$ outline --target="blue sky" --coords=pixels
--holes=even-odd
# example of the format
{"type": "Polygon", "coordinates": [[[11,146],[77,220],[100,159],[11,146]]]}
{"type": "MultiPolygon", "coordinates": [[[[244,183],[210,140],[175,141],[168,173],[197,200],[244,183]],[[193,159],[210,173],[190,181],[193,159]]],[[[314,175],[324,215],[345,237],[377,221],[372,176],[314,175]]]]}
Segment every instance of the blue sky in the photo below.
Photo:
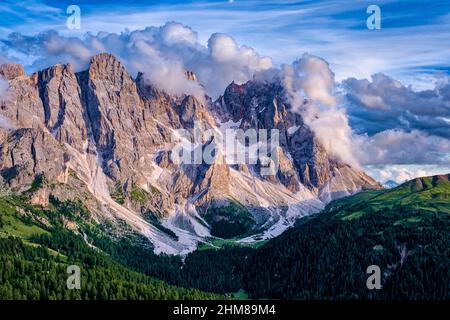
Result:
{"type": "MultiPolygon", "coordinates": [[[[206,1],[85,1],[48,1],[26,0],[19,2],[4,0],[0,3],[0,63],[2,54],[15,61],[24,64],[28,72],[58,62],[67,57],[67,52],[61,46],[71,47],[69,54],[83,65],[94,50],[87,34],[96,35],[101,32],[122,34],[102,43],[108,47],[130,44],[131,31],[144,29],[150,26],[160,27],[171,21],[181,23],[196,35],[196,45],[203,46],[197,54],[206,48],[212,34],[219,32],[233,37],[238,44],[252,47],[257,54],[247,61],[256,69],[263,63],[258,57],[270,57],[275,65],[288,64],[307,53],[321,57],[329,63],[340,89],[345,85],[344,100],[351,127],[374,146],[367,154],[374,157],[367,168],[374,177],[381,180],[393,179],[399,181],[420,175],[450,172],[450,1],[389,0],[379,1],[307,1],[228,0],[206,1]],[[381,9],[381,30],[368,30],[366,26],[367,6],[377,4],[381,9]],[[66,25],[68,5],[77,4],[81,10],[81,30],[69,30],[66,25]],[[42,33],[51,30],[58,32],[57,43],[51,42],[43,56],[38,57],[46,40],[56,38],[42,33]]],[[[132,36],[147,37],[148,33],[138,32],[132,36]]],[[[133,52],[127,51],[129,62],[134,60],[133,52]]],[[[243,75],[238,73],[228,73],[229,77],[243,75]]],[[[223,64],[221,71],[228,72],[227,66],[223,64]]],[[[231,78],[223,78],[226,84],[231,78]]],[[[154,32],[163,32],[161,28],[154,32]]]]}
{"type": "Polygon", "coordinates": [[[72,1],[42,1],[26,0],[16,4],[12,1],[3,1],[0,5],[0,37],[4,38],[11,32],[31,34],[51,29],[68,36],[81,36],[87,32],[95,33],[99,31],[120,32],[127,28],[131,30],[142,29],[151,25],[159,26],[168,21],[182,22],[198,32],[199,39],[205,43],[213,32],[223,32],[232,36],[239,42],[255,48],[260,54],[271,56],[276,64],[289,63],[306,52],[323,57],[330,62],[338,80],[351,76],[368,78],[372,73],[383,72],[419,89],[430,87],[430,75],[439,70],[449,71],[450,67],[450,1],[287,1],[248,0],[192,1],[72,1]],[[82,21],[82,30],[68,30],[65,24],[67,16],[65,10],[69,4],[77,4],[81,7],[82,21]],[[367,7],[372,3],[380,6],[382,14],[382,30],[370,30],[366,29],[367,7]]]}

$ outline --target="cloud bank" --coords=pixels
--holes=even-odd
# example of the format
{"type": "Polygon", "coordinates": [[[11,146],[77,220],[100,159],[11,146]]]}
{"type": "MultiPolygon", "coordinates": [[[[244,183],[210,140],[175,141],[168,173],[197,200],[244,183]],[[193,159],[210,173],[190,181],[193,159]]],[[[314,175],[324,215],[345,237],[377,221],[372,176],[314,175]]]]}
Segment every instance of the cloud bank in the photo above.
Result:
{"type": "Polygon", "coordinates": [[[390,129],[376,134],[372,136],[364,135],[355,135],[354,138],[353,150],[355,155],[363,165],[396,164],[437,164],[446,165],[450,164],[450,140],[445,138],[426,134],[422,131],[414,130],[410,132],[406,132],[398,129],[390,129]]]}
{"type": "Polygon", "coordinates": [[[398,165],[386,166],[380,165],[382,166],[369,166],[365,167],[365,169],[369,175],[370,175],[378,181],[385,183],[389,181],[393,181],[399,184],[417,177],[421,177],[450,173],[450,166],[422,165],[419,166],[415,165],[398,165]]]}
{"type": "Polygon", "coordinates": [[[139,72],[144,72],[148,81],[163,90],[176,94],[187,93],[197,95],[201,95],[204,91],[215,99],[219,96],[230,82],[242,83],[252,79],[255,73],[267,70],[272,67],[272,60],[267,57],[260,57],[256,51],[247,46],[239,46],[233,38],[224,34],[214,34],[210,37],[206,46],[199,42],[197,33],[190,28],[178,23],[170,22],[160,27],[148,27],[143,30],[127,31],[119,34],[115,33],[101,32],[95,35],[87,34],[82,38],[62,36],[55,31],[49,31],[33,36],[28,36],[13,32],[3,43],[14,61],[14,55],[27,55],[35,58],[26,70],[35,70],[42,69],[56,63],[71,63],[77,71],[87,68],[91,56],[98,53],[105,52],[112,53],[124,62],[127,68],[134,76],[139,72]],[[187,80],[184,74],[185,69],[194,72],[204,89],[199,85],[187,80]]]}
{"type": "Polygon", "coordinates": [[[435,84],[433,89],[418,91],[414,91],[411,87],[407,87],[398,81],[386,75],[379,73],[372,76],[372,81],[365,79],[359,80],[352,78],[343,81],[342,88],[345,93],[344,99],[352,128],[361,135],[356,136],[354,145],[356,154],[362,164],[437,164],[446,165],[450,163],[450,76],[443,74],[435,74],[435,84]]]}
{"type": "Polygon", "coordinates": [[[397,128],[407,131],[416,130],[421,130],[429,134],[450,138],[450,76],[443,74],[436,76],[434,90],[415,91],[386,75],[380,73],[372,76],[372,82],[366,79],[360,80],[353,78],[343,81],[342,86],[346,92],[347,106],[352,127],[359,132],[366,132],[371,135],[385,130],[397,128]]]}
{"type": "Polygon", "coordinates": [[[450,77],[443,75],[437,77],[435,89],[417,92],[384,74],[373,75],[371,83],[367,80],[347,79],[338,88],[344,91],[343,95],[336,92],[336,86],[333,73],[325,60],[305,53],[302,58],[294,62],[293,66],[283,65],[282,77],[294,111],[300,113],[307,124],[312,130],[328,152],[350,165],[357,168],[368,165],[391,164],[435,164],[444,165],[450,163],[450,77]]]}

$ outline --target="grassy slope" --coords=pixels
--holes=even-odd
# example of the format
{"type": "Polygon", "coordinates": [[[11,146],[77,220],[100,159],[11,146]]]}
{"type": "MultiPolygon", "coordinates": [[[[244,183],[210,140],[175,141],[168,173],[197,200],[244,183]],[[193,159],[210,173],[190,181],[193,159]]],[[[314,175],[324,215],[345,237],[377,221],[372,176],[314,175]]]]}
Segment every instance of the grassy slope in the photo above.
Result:
{"type": "Polygon", "coordinates": [[[430,177],[418,178],[407,182],[393,189],[363,192],[353,196],[337,200],[329,204],[327,208],[328,211],[341,211],[339,214],[343,220],[361,217],[365,213],[364,208],[371,208],[375,210],[387,209],[391,209],[397,206],[408,206],[415,209],[424,211],[433,212],[450,213],[450,182],[448,176],[430,177]]]}
{"type": "Polygon", "coordinates": [[[30,239],[34,235],[49,234],[49,232],[36,224],[31,222],[27,216],[18,214],[16,207],[16,201],[10,199],[0,198],[0,218],[1,220],[0,237],[4,237],[13,236],[18,237],[25,240],[30,239]]]}

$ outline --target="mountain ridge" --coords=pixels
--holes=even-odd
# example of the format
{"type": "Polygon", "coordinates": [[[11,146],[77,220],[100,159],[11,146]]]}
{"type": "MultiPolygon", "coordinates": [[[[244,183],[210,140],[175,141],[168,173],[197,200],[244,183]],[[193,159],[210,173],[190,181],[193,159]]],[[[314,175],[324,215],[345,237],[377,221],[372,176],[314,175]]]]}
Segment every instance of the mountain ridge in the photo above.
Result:
{"type": "MultiPolygon", "coordinates": [[[[250,81],[242,85],[230,84],[222,97],[215,101],[208,97],[202,102],[190,95],[172,96],[147,83],[141,73],[134,80],[119,60],[110,54],[104,53],[92,57],[88,70],[74,73],[72,66],[59,64],[27,76],[19,65],[0,65],[0,74],[8,80],[9,88],[5,99],[1,102],[0,115],[10,122],[10,127],[0,128],[1,146],[0,169],[6,185],[22,193],[41,175],[55,184],[37,191],[34,202],[46,206],[49,195],[55,195],[64,200],[74,200],[81,196],[100,224],[109,221],[118,226],[122,220],[136,232],[149,237],[155,245],[155,252],[184,253],[194,250],[198,242],[211,235],[211,227],[203,218],[210,215],[210,221],[234,223],[241,217],[223,216],[226,211],[218,209],[235,202],[246,207],[254,224],[245,233],[238,235],[245,241],[255,241],[276,236],[292,225],[297,218],[320,210],[328,201],[366,189],[381,188],[372,178],[328,155],[298,114],[292,113],[282,88],[279,84],[250,81]],[[183,129],[193,132],[196,122],[203,130],[212,129],[223,132],[231,122],[237,129],[277,129],[281,132],[280,145],[276,150],[281,166],[276,175],[261,176],[261,163],[254,165],[203,164],[195,165],[175,165],[171,159],[174,131],[183,129]],[[178,242],[145,219],[146,214],[154,215],[164,227],[176,233],[178,242]]],[[[194,74],[186,73],[190,81],[197,81],[194,74]]],[[[202,148],[207,147],[212,141],[202,141],[202,148]]]]}

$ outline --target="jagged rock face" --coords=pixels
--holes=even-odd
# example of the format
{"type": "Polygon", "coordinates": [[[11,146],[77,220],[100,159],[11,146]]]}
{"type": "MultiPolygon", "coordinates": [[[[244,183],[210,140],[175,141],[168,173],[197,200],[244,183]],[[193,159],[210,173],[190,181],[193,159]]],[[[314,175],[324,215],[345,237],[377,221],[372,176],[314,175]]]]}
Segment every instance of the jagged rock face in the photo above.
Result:
{"type": "Polygon", "coordinates": [[[37,84],[39,92],[43,105],[45,116],[45,126],[55,137],[59,141],[63,143],[67,143],[82,152],[84,147],[84,144],[88,137],[89,120],[81,102],[81,90],[76,76],[71,66],[59,64],[31,76],[37,78],[37,84]]]}
{"type": "Polygon", "coordinates": [[[114,179],[118,179],[122,181],[132,180],[139,184],[146,183],[146,176],[153,174],[151,170],[153,159],[151,155],[171,142],[171,130],[181,128],[193,128],[195,120],[205,124],[214,123],[212,119],[204,105],[191,96],[174,99],[145,84],[140,75],[135,82],[131,77],[120,62],[114,57],[108,54],[100,54],[92,58],[88,72],[80,75],[81,86],[86,95],[85,101],[96,145],[102,155],[108,174],[114,179]]]}
{"type": "MultiPolygon", "coordinates": [[[[213,128],[216,124],[214,117],[208,108],[194,97],[189,95],[182,97],[172,97],[165,93],[146,83],[142,74],[139,74],[136,79],[142,99],[149,116],[153,118],[160,126],[159,131],[166,145],[158,154],[155,158],[156,162],[160,167],[170,170],[172,177],[170,182],[166,181],[164,183],[170,194],[174,195],[175,199],[179,203],[195,194],[199,195],[195,202],[198,206],[214,198],[219,195],[228,194],[224,192],[228,191],[228,179],[229,169],[227,165],[214,164],[210,165],[203,164],[197,165],[185,165],[177,166],[172,163],[169,149],[170,150],[172,139],[172,133],[174,129],[183,129],[193,133],[195,124],[204,130],[213,128]]],[[[196,81],[196,76],[191,72],[186,72],[187,80],[196,81]]],[[[204,147],[209,143],[206,140],[204,147]]]]}
{"type": "Polygon", "coordinates": [[[179,107],[180,121],[184,128],[192,129],[197,121],[200,125],[203,131],[215,125],[215,121],[207,108],[194,97],[192,96],[186,96],[182,101],[179,107]]]}
{"type": "Polygon", "coordinates": [[[47,180],[63,183],[67,180],[67,168],[66,163],[68,159],[63,147],[50,135],[44,131],[30,128],[24,128],[10,132],[0,145],[0,166],[1,174],[5,181],[12,187],[30,185],[38,176],[45,176],[47,180]]]}
{"type": "Polygon", "coordinates": [[[299,191],[299,187],[300,183],[298,174],[295,166],[291,159],[287,157],[283,151],[280,147],[277,151],[278,153],[279,169],[277,173],[277,178],[286,188],[292,192],[296,192],[299,191]]]}
{"type": "Polygon", "coordinates": [[[138,92],[136,84],[120,62],[114,57],[108,54],[100,54],[92,58],[88,71],[79,76],[88,115],[90,120],[93,137],[98,150],[101,154],[108,174],[114,179],[125,181],[135,176],[140,184],[144,179],[143,174],[152,166],[146,157],[142,157],[163,142],[157,129],[157,125],[152,119],[145,118],[144,105],[138,92]]]}
{"type": "MultiPolygon", "coordinates": [[[[242,85],[231,83],[221,98],[214,102],[208,97],[201,101],[190,95],[172,96],[148,84],[143,73],[133,79],[119,60],[109,54],[100,54],[93,57],[86,71],[75,73],[70,65],[57,65],[27,76],[19,65],[10,64],[0,66],[0,73],[9,83],[7,97],[0,102],[0,115],[11,123],[10,127],[0,128],[0,174],[10,187],[28,188],[37,177],[44,176],[46,180],[57,183],[57,187],[36,192],[31,199],[33,203],[45,205],[50,192],[61,199],[79,198],[95,212],[98,222],[110,218],[105,208],[120,213],[121,217],[146,235],[155,231],[135,216],[150,212],[165,219],[167,224],[184,230],[182,236],[191,235],[194,245],[199,236],[209,236],[208,230],[196,220],[202,218],[195,215],[211,205],[238,202],[247,207],[256,224],[255,229],[263,227],[269,229],[266,237],[273,237],[293,223],[296,217],[319,211],[325,202],[367,188],[378,188],[377,184],[368,176],[329,156],[299,115],[291,111],[282,86],[278,83],[263,83],[252,81],[242,85]],[[241,129],[278,129],[280,145],[276,150],[280,169],[272,176],[261,176],[259,163],[255,165],[246,164],[228,165],[220,150],[216,162],[209,164],[173,164],[171,156],[174,144],[174,130],[184,129],[192,133],[196,124],[202,129],[222,130],[221,123],[230,120],[238,124],[241,129]],[[271,230],[273,224],[278,224],[281,229],[271,230]]],[[[186,71],[187,80],[197,81],[195,74],[186,71]]],[[[210,145],[210,141],[201,141],[202,151],[210,145]]],[[[171,248],[185,249],[182,245],[170,243],[171,248]]]]}
{"type": "Polygon", "coordinates": [[[0,76],[2,76],[7,80],[12,80],[19,77],[25,76],[25,74],[24,70],[22,66],[18,64],[2,64],[4,65],[0,65],[0,76]]]}
{"type": "Polygon", "coordinates": [[[146,83],[145,79],[142,73],[139,73],[136,79],[136,82],[145,107],[144,110],[144,117],[156,119],[161,126],[160,129],[162,135],[165,141],[171,141],[170,134],[167,128],[169,127],[177,129],[182,128],[179,115],[177,111],[176,103],[171,96],[146,83]]]}
{"type": "MultiPolygon", "coordinates": [[[[335,175],[334,168],[346,168],[345,172],[354,172],[349,166],[330,156],[316,138],[311,130],[304,123],[300,115],[290,111],[290,106],[286,98],[283,86],[279,83],[264,83],[256,81],[250,81],[243,85],[232,84],[226,89],[223,97],[219,98],[216,103],[222,116],[229,117],[235,122],[242,118],[240,127],[244,129],[252,128],[257,129],[278,129],[280,147],[279,154],[280,168],[276,178],[291,191],[295,192],[299,190],[299,182],[311,189],[320,192],[335,175]]],[[[348,185],[341,185],[342,193],[353,189],[354,184],[361,189],[380,188],[379,184],[363,173],[356,172],[351,177],[357,180],[346,179],[348,185]]],[[[336,196],[340,193],[336,191],[336,196]]]]}
{"type": "Polygon", "coordinates": [[[126,71],[120,62],[111,55],[101,54],[92,58],[87,75],[87,79],[82,78],[83,86],[86,86],[86,106],[91,120],[92,132],[99,150],[108,153],[104,155],[104,159],[113,158],[114,148],[129,148],[128,152],[132,151],[132,137],[130,132],[136,132],[132,129],[142,126],[140,114],[142,113],[143,106],[141,101],[137,92],[137,88],[131,77],[126,71]],[[123,144],[118,144],[119,140],[123,144]]]}
{"type": "Polygon", "coordinates": [[[217,104],[222,108],[219,109],[222,113],[229,114],[234,122],[241,120],[245,115],[246,110],[245,105],[243,100],[245,96],[246,86],[244,85],[239,85],[233,82],[226,89],[223,96],[219,100],[217,104]]]}
{"type": "Polygon", "coordinates": [[[320,188],[332,177],[331,172],[334,167],[342,165],[335,159],[329,157],[325,150],[315,138],[313,133],[305,126],[301,126],[297,131],[288,137],[288,143],[294,162],[297,167],[302,183],[308,187],[316,188],[320,188]]]}
{"type": "Polygon", "coordinates": [[[226,199],[230,192],[230,169],[223,157],[219,155],[222,158],[216,163],[209,165],[202,165],[196,182],[197,182],[193,193],[199,195],[194,203],[198,206],[200,206],[206,203],[219,199],[226,199]]]}
{"type": "Polygon", "coordinates": [[[40,98],[38,89],[36,85],[36,79],[24,75],[23,67],[13,64],[7,64],[0,67],[0,74],[9,80],[9,88],[5,99],[0,100],[0,115],[9,120],[12,126],[30,128],[42,128],[44,123],[45,115],[43,106],[40,98]]]}
{"type": "Polygon", "coordinates": [[[300,181],[309,187],[320,187],[320,182],[313,178],[318,173],[314,170],[309,170],[310,165],[314,168],[315,160],[320,159],[321,153],[319,148],[315,147],[316,143],[312,133],[304,124],[300,116],[289,111],[290,107],[286,101],[283,88],[279,83],[268,83],[249,82],[243,85],[232,84],[227,88],[223,97],[219,101],[222,110],[229,113],[234,122],[242,118],[240,127],[244,129],[279,129],[279,141],[281,149],[277,150],[280,163],[280,169],[277,177],[281,183],[294,192],[299,190],[298,186],[300,181]],[[298,128],[296,132],[290,132],[294,127],[298,128]]]}
{"type": "MultiPolygon", "coordinates": [[[[162,126],[161,130],[166,141],[171,141],[170,137],[166,138],[167,130],[163,131],[169,127],[172,129],[192,129],[195,121],[204,129],[210,128],[216,124],[214,118],[206,105],[194,97],[189,95],[180,97],[173,97],[159,90],[146,82],[144,77],[141,73],[137,75],[136,81],[148,116],[157,120],[162,126]]],[[[191,72],[186,72],[187,80],[196,81],[196,76],[191,72]]]]}

